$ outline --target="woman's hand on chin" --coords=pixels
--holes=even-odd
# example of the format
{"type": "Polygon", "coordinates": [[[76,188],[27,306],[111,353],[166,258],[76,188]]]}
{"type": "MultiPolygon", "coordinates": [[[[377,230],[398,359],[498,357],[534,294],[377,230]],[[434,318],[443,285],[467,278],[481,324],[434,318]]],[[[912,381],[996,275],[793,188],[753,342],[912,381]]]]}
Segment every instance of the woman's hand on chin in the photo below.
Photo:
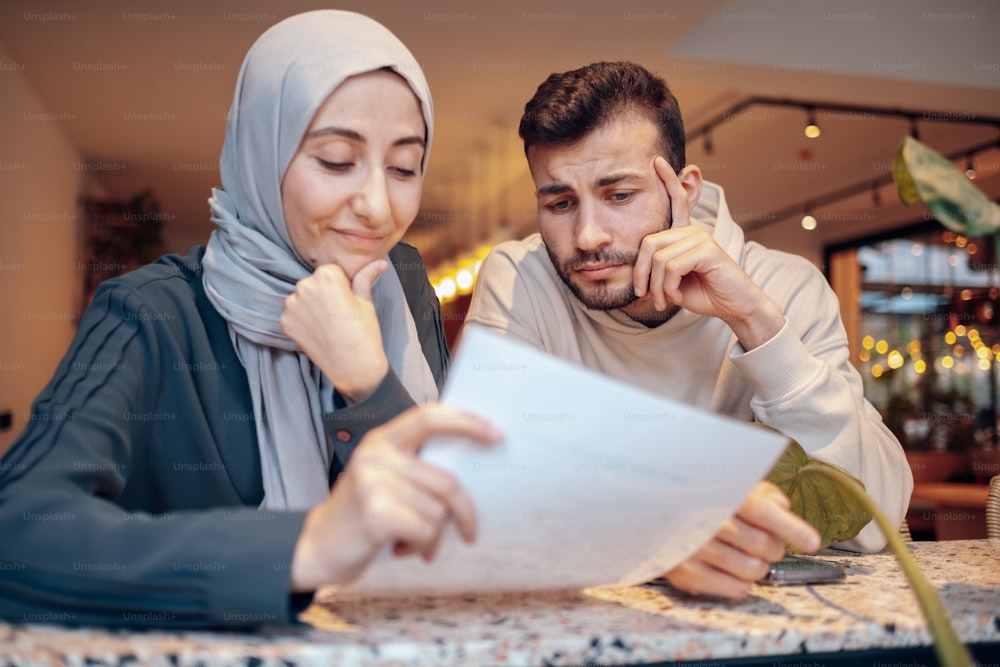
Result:
{"type": "Polygon", "coordinates": [[[327,376],[342,396],[351,403],[359,402],[371,394],[389,371],[389,364],[384,351],[381,332],[372,299],[372,285],[390,264],[381,258],[366,265],[349,281],[342,268],[335,264],[320,265],[310,276],[298,282],[295,290],[286,300],[280,323],[285,332],[327,376]]]}

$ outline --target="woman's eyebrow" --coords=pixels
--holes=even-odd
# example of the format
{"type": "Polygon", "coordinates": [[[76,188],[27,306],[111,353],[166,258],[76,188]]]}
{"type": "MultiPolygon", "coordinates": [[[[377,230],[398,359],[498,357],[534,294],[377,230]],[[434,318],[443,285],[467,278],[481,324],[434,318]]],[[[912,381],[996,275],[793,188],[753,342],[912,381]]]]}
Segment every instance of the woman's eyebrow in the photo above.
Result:
{"type": "MultiPolygon", "coordinates": [[[[306,140],[327,136],[339,136],[362,144],[366,143],[365,137],[353,130],[333,126],[329,126],[307,132],[305,136],[306,140]]],[[[393,146],[416,144],[423,148],[427,145],[424,138],[419,136],[414,135],[399,138],[392,143],[393,146]]]]}

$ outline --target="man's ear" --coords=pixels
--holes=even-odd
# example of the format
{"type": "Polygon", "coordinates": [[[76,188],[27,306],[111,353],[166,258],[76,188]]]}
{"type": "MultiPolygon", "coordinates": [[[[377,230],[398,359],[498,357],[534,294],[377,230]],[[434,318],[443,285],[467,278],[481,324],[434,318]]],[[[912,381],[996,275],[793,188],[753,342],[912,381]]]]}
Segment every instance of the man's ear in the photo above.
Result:
{"type": "Polygon", "coordinates": [[[693,211],[699,200],[702,191],[703,181],[702,175],[699,166],[692,164],[688,164],[678,174],[678,178],[682,186],[686,190],[689,209],[693,211]]]}

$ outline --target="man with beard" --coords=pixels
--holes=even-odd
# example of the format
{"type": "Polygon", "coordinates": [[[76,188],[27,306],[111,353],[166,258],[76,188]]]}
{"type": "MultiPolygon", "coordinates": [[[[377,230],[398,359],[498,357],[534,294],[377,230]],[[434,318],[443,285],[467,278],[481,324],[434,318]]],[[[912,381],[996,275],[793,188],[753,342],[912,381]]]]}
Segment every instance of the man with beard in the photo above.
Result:
{"type": "MultiPolygon", "coordinates": [[[[698,166],[685,164],[684,132],[678,103],[663,80],[634,63],[598,63],[548,77],[527,105],[519,127],[536,191],[540,235],[498,245],[482,266],[467,321],[479,323],[564,358],[667,397],[734,418],[767,423],[800,443],[811,456],[838,465],[860,479],[891,520],[899,524],[907,508],[913,480],[900,445],[862,394],[862,380],[851,364],[837,299],[820,272],[805,259],[748,242],[730,215],[720,186],[703,181],[698,166]]],[[[772,484],[762,481],[712,541],[666,577],[681,590],[740,598],[789,545],[808,552],[819,544],[816,532],[789,511],[786,497],[772,484]]],[[[872,522],[854,540],[837,546],[863,551],[879,551],[886,541],[872,522]]],[[[667,431],[662,445],[672,446],[667,431]]]]}

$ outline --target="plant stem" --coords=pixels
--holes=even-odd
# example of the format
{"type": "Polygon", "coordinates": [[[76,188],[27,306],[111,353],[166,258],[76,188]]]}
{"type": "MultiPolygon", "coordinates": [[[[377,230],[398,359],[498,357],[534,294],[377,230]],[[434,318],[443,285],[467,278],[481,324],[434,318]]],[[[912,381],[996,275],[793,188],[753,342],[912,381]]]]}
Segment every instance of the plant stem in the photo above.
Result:
{"type": "Polygon", "coordinates": [[[896,557],[916,596],[925,617],[934,642],[934,650],[942,667],[973,667],[976,663],[968,649],[957,636],[944,607],[935,589],[919,568],[898,532],[898,527],[891,525],[888,519],[855,479],[831,467],[808,464],[801,468],[799,472],[825,475],[850,492],[871,514],[888,541],[890,548],[896,557]]]}

